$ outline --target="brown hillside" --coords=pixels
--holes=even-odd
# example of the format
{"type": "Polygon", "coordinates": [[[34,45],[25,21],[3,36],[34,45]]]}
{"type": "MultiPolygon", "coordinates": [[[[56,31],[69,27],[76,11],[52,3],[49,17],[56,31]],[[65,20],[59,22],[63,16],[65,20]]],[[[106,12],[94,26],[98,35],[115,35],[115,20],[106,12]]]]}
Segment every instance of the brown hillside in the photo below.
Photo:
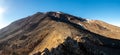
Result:
{"type": "Polygon", "coordinates": [[[8,26],[0,30],[0,55],[119,55],[120,53],[120,42],[119,37],[120,35],[118,34],[120,29],[119,27],[116,27],[108,24],[101,21],[89,21],[85,19],[78,17],[73,16],[65,13],[59,12],[51,12],[43,13],[39,12],[33,15],[16,21],[12,23],[8,26]]]}

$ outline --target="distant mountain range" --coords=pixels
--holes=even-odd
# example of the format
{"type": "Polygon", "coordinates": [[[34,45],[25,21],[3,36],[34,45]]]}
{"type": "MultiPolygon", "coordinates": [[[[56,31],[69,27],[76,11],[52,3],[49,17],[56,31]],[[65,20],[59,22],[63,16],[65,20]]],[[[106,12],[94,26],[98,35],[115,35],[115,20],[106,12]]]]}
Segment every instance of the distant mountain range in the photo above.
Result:
{"type": "Polygon", "coordinates": [[[90,20],[68,14],[61,12],[48,12],[44,13],[40,12],[37,12],[37,13],[31,16],[26,17],[16,21],[12,23],[6,27],[0,30],[0,55],[120,55],[120,27],[114,26],[110,24],[106,23],[102,21],[96,20],[90,20]]]}

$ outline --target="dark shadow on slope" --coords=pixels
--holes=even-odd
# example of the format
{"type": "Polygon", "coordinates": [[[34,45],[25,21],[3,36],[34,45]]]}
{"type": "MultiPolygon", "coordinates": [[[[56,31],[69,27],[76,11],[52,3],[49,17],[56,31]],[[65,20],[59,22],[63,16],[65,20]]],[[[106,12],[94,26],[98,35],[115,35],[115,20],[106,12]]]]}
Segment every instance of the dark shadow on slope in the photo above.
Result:
{"type": "MultiPolygon", "coordinates": [[[[120,49],[118,49],[118,50],[103,46],[97,45],[91,42],[87,43],[88,42],[78,42],[70,37],[69,37],[61,44],[57,46],[59,47],[53,48],[50,50],[46,49],[48,48],[44,49],[44,51],[43,52],[39,52],[32,55],[119,55],[120,53],[120,49]]],[[[86,39],[85,41],[87,41],[86,39]]]]}
{"type": "Polygon", "coordinates": [[[39,52],[32,55],[43,55],[41,54],[46,55],[94,55],[91,53],[87,52],[86,48],[84,47],[82,43],[76,42],[78,41],[71,39],[73,38],[68,37],[62,44],[58,45],[58,47],[54,48],[52,48],[50,52],[46,47],[46,50],[45,48],[43,52],[39,52]]]}
{"type": "Polygon", "coordinates": [[[96,33],[90,32],[92,31],[87,30],[83,27],[82,26],[75,23],[71,22],[70,21],[65,18],[67,17],[61,18],[57,18],[53,16],[48,15],[50,18],[51,16],[51,19],[56,21],[59,22],[63,22],[68,24],[80,30],[84,35],[84,38],[83,36],[82,40],[85,40],[84,46],[89,49],[87,49],[91,54],[91,52],[95,54],[96,55],[114,55],[112,54],[116,55],[119,55],[120,53],[120,40],[116,39],[109,38],[98,34],[96,33]],[[86,36],[85,35],[89,34],[90,35],[86,36]],[[97,49],[98,48],[97,52],[95,49],[97,49]],[[92,48],[89,48],[90,47],[92,48]],[[98,54],[99,53],[101,54],[98,54]]]}

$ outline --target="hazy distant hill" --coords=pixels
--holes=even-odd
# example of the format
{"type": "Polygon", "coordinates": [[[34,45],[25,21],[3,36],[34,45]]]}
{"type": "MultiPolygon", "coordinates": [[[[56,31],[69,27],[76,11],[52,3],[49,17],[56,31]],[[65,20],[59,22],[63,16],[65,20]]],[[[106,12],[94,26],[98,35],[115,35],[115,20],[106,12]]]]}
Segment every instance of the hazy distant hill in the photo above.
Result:
{"type": "Polygon", "coordinates": [[[120,28],[106,23],[102,21],[96,20],[90,20],[84,19],[80,17],[76,17],[72,15],[67,14],[62,12],[48,12],[44,13],[38,12],[38,13],[16,21],[12,23],[8,26],[0,30],[0,55],[120,55],[120,28]]]}

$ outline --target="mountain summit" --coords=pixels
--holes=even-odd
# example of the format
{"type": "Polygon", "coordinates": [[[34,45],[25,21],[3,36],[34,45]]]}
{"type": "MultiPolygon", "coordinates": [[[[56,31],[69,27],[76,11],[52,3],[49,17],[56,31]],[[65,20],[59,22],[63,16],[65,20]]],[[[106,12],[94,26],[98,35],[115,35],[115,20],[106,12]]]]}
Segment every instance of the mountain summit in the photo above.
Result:
{"type": "Polygon", "coordinates": [[[0,30],[0,55],[120,55],[120,28],[109,24],[102,21],[96,20],[89,20],[79,17],[78,17],[61,12],[48,12],[44,13],[40,12],[37,12],[37,13],[31,16],[29,16],[25,18],[23,18],[12,23],[6,27],[0,30]]]}

